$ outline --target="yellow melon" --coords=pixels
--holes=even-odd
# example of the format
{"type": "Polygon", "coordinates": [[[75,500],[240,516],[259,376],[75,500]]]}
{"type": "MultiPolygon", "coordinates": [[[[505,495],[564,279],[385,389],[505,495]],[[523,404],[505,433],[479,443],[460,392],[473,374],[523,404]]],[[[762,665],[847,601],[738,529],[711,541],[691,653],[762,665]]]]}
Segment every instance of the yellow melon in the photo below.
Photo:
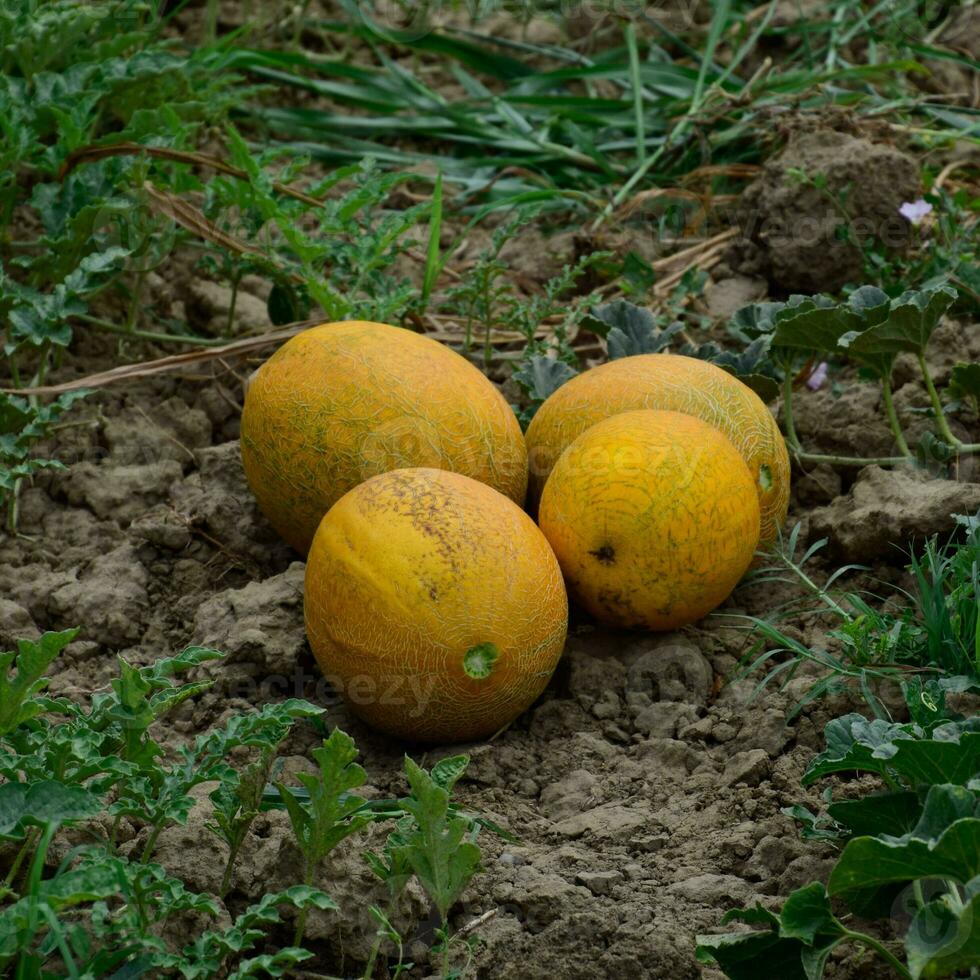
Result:
{"type": "Polygon", "coordinates": [[[756,485],[746,463],[724,435],[700,419],[682,413],[650,410],[622,413],[598,423],[574,440],[559,458],[546,483],[540,501],[539,523],[557,557],[573,597],[599,620],[610,625],[664,630],[677,628],[703,617],[725,600],[749,566],[759,539],[759,507],[756,485]]]}
{"type": "Polygon", "coordinates": [[[523,503],[527,483],[526,449],[517,420],[503,396],[477,368],[441,343],[407,330],[378,323],[350,321],[319,325],[292,338],[259,369],[248,386],[241,426],[241,449],[246,476],[264,514],[288,543],[305,555],[322,516],[345,492],[371,476],[400,467],[425,466],[455,471],[485,483],[519,503],[523,503]]]}
{"type": "Polygon", "coordinates": [[[342,497],[322,519],[309,553],[305,581],[305,617],[309,641],[319,665],[356,714],[380,730],[405,739],[428,742],[470,741],[492,735],[529,707],[545,687],[561,655],[567,630],[567,597],[557,561],[541,531],[517,505],[488,486],[458,474],[428,468],[401,469],[371,478],[342,497]]]}
{"type": "Polygon", "coordinates": [[[646,354],[617,359],[587,371],[566,383],[548,398],[535,415],[526,433],[530,475],[529,504],[535,507],[549,474],[564,449],[577,437],[599,421],[622,412],[646,409],[671,410],[695,416],[720,430],[744,458],[756,486],[761,514],[760,547],[768,547],[776,538],[787,513],[790,484],[790,465],[785,443],[772,414],[755,393],[729,373],[703,360],[672,354],[646,354]]]}

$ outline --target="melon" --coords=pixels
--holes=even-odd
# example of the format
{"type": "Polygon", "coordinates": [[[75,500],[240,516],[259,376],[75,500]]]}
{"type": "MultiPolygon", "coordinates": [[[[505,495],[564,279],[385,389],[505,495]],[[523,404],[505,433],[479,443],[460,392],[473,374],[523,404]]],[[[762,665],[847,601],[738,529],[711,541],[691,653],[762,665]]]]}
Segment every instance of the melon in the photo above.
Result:
{"type": "Polygon", "coordinates": [[[484,482],[519,504],[523,503],[527,483],[526,449],[519,425],[509,405],[490,381],[466,359],[434,340],[398,327],[361,321],[320,324],[291,338],[256,372],[247,389],[241,425],[241,450],[246,477],[260,507],[280,535],[299,552],[305,555],[322,516],[347,491],[371,476],[398,468],[418,466],[451,470],[484,482]]]}
{"type": "Polygon", "coordinates": [[[305,618],[309,642],[320,667],[354,713],[379,730],[406,740],[440,743],[477,740],[495,734],[527,709],[544,689],[562,653],[567,629],[567,597],[558,563],[541,530],[511,499],[466,476],[430,468],[411,468],[375,476],[344,495],[324,516],[309,551],[305,581],[305,618]]]}
{"type": "Polygon", "coordinates": [[[773,416],[759,397],[733,375],[705,361],[680,355],[658,353],[624,357],[593,368],[567,382],[546,400],[530,423],[526,435],[530,474],[529,503],[533,512],[549,474],[562,452],[572,441],[596,423],[618,413],[644,409],[677,411],[694,416],[723,432],[744,459],[752,475],[759,501],[761,520],[760,547],[765,548],[775,542],[789,507],[790,467],[785,443],[773,416]]]}
{"type": "Polygon", "coordinates": [[[643,410],[622,413],[600,422],[575,439],[559,458],[546,483],[540,500],[539,523],[558,559],[572,597],[600,622],[619,627],[667,630],[681,627],[702,618],[726,599],[750,565],[759,540],[760,523],[757,484],[741,455],[719,430],[692,415],[668,411],[643,410]]]}

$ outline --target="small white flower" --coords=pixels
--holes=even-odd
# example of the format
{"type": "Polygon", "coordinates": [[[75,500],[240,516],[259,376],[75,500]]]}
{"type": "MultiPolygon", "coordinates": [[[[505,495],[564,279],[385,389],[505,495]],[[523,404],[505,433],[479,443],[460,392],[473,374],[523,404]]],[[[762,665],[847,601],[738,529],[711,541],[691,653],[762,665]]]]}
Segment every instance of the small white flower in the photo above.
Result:
{"type": "Polygon", "coordinates": [[[806,382],[807,386],[813,391],[819,390],[826,381],[828,372],[828,366],[827,362],[820,362],[811,373],[806,382]]]}
{"type": "Polygon", "coordinates": [[[922,198],[920,198],[913,202],[906,202],[901,205],[898,212],[912,224],[916,226],[933,210],[933,206],[922,198]]]}

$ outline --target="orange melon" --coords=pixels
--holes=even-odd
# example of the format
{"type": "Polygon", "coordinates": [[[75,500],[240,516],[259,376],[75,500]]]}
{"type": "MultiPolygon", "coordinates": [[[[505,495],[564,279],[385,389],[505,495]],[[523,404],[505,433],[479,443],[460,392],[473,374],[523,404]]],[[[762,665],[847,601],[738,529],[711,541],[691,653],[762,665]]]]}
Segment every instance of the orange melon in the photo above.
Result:
{"type": "Polygon", "coordinates": [[[540,501],[539,524],[557,556],[572,596],[600,621],[614,626],[669,630],[699,620],[726,599],[751,563],[759,538],[759,507],[756,483],[742,457],[719,430],[692,416],[677,412],[644,410],[619,414],[600,422],[575,439],[560,456],[545,485],[540,501]]]}
{"type": "Polygon", "coordinates": [[[692,415],[720,430],[741,454],[752,475],[759,500],[761,519],[760,547],[765,548],[775,541],[788,509],[791,470],[785,443],[771,412],[753,391],[726,371],[703,360],[672,354],[647,354],[621,358],[593,368],[567,382],[546,400],[534,417],[526,433],[530,473],[529,504],[535,508],[548,477],[559,456],[572,441],[596,423],[618,413],[643,409],[670,410],[692,415]]]}
{"type": "Polygon", "coordinates": [[[256,373],[248,387],[241,424],[241,449],[246,476],[261,509],[285,541],[305,555],[322,516],[344,493],[371,476],[401,467],[426,466],[455,471],[490,485],[519,504],[523,503],[527,483],[526,449],[520,428],[509,405],[489,380],[463,357],[430,338],[388,325],[359,321],[322,324],[290,338],[256,373]]]}
{"type": "Polygon", "coordinates": [[[562,653],[567,627],[567,597],[557,561],[541,531],[519,506],[489,487],[465,476],[431,468],[400,469],[369,479],[342,497],[323,518],[309,552],[305,582],[305,619],[310,644],[322,670],[347,701],[352,711],[381,731],[409,740],[440,743],[480,739],[494,734],[528,708],[544,689],[562,653]]]}

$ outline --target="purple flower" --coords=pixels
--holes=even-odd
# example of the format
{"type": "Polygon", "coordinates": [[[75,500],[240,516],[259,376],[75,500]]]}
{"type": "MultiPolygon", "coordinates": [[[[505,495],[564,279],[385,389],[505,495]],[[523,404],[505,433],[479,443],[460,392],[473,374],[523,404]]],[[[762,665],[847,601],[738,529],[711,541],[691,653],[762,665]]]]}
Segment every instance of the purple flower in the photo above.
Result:
{"type": "Polygon", "coordinates": [[[906,202],[901,205],[898,212],[909,221],[913,225],[917,226],[933,210],[933,206],[922,198],[920,198],[913,202],[906,202]]]}
{"type": "Polygon", "coordinates": [[[828,370],[828,366],[827,362],[820,362],[811,373],[806,382],[808,388],[813,391],[819,390],[823,385],[827,378],[828,370]]]}

